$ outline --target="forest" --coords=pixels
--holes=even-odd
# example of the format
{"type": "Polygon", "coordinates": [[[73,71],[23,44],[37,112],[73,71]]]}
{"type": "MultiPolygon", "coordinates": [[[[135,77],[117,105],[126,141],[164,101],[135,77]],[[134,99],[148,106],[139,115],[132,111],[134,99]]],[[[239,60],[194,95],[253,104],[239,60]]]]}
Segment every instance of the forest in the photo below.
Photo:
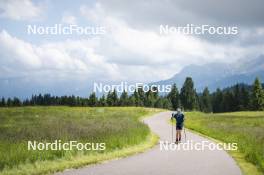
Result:
{"type": "Polygon", "coordinates": [[[129,94],[124,90],[120,95],[115,90],[101,96],[98,98],[94,92],[89,95],[89,97],[81,97],[72,95],[70,96],[53,96],[50,94],[44,94],[32,95],[31,98],[22,100],[16,97],[5,99],[3,96],[0,102],[0,107],[36,106],[56,106],[60,105],[69,106],[87,106],[92,107],[133,106],[142,107],[161,108],[174,110],[180,107],[186,111],[200,111],[208,113],[212,112],[216,113],[221,112],[244,111],[251,111],[264,110],[264,91],[263,86],[258,78],[256,78],[253,84],[249,85],[240,83],[233,86],[222,89],[218,89],[211,93],[207,87],[202,91],[204,92],[197,93],[193,81],[191,77],[186,77],[184,84],[179,90],[175,83],[173,85],[170,92],[162,95],[158,92],[149,91],[145,92],[140,87],[131,94],[129,94]]]}

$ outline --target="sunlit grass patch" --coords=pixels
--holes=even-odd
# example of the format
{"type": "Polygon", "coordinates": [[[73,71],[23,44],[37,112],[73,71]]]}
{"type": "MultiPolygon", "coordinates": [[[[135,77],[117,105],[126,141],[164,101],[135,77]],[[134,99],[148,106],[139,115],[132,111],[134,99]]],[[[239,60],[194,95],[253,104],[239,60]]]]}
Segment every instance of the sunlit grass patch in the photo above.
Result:
{"type": "Polygon", "coordinates": [[[259,171],[264,172],[264,112],[237,112],[229,113],[211,114],[207,114],[199,112],[187,112],[186,115],[186,127],[193,130],[197,131],[203,134],[222,141],[231,143],[234,142],[238,144],[239,152],[230,154],[234,154],[234,158],[240,162],[240,165],[245,166],[241,168],[245,173],[250,174],[256,174],[259,172],[254,172],[252,167],[248,169],[249,165],[245,162],[247,161],[253,164],[257,167],[259,171]],[[240,156],[236,156],[241,152],[240,156]],[[242,156],[244,161],[241,161],[242,156]]]}
{"type": "MultiPolygon", "coordinates": [[[[159,112],[160,110],[136,107],[98,107],[94,108],[82,107],[20,107],[16,108],[0,108],[0,170],[5,170],[5,173],[10,172],[16,169],[20,174],[24,174],[19,169],[25,165],[30,167],[35,164],[40,165],[38,174],[56,169],[61,170],[67,166],[62,163],[55,166],[56,162],[63,162],[74,167],[80,165],[97,162],[99,160],[103,160],[104,155],[108,155],[107,159],[112,156],[116,156],[118,151],[130,148],[129,147],[138,145],[147,140],[150,135],[150,131],[148,126],[139,121],[144,116],[159,112]],[[94,143],[99,143],[103,142],[107,145],[105,151],[81,151],[73,150],[69,151],[61,150],[56,151],[52,150],[37,151],[27,150],[27,141],[32,141],[34,140],[41,142],[52,142],[56,140],[68,141],[75,140],[79,142],[85,143],[89,142],[94,143]],[[79,157],[79,163],[68,163],[73,159],[79,157]],[[96,161],[89,157],[101,155],[96,161]],[[45,162],[52,162],[49,168],[45,162]],[[85,157],[86,161],[81,160],[81,156],[85,157]],[[115,152],[115,155],[109,153],[115,152]]],[[[141,150],[146,147],[139,147],[139,149],[131,150],[130,154],[141,150]]],[[[146,145],[151,146],[148,142],[146,145]]]]}

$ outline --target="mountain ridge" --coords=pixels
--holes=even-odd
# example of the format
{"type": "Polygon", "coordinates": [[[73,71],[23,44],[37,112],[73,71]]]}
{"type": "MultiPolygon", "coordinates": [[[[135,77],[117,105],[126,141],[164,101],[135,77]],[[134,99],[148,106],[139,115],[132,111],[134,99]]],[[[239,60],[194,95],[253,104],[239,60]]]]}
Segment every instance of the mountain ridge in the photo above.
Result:
{"type": "Polygon", "coordinates": [[[257,76],[262,80],[264,80],[264,55],[261,55],[253,59],[241,59],[236,62],[232,64],[215,62],[216,63],[209,63],[202,65],[189,65],[183,68],[180,72],[175,74],[175,75],[168,79],[150,83],[151,84],[155,84],[160,85],[177,83],[175,84],[180,88],[184,82],[186,77],[192,77],[196,88],[199,93],[206,87],[208,87],[210,91],[214,91],[218,88],[224,88],[239,83],[253,84],[252,83],[257,76]]]}

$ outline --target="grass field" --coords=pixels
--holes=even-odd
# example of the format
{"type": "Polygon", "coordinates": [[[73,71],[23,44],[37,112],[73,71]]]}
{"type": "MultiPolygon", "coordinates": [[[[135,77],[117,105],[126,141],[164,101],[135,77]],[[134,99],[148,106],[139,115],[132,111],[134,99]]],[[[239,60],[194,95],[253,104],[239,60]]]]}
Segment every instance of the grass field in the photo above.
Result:
{"type": "MultiPolygon", "coordinates": [[[[243,156],[241,160],[245,159],[247,161],[252,163],[257,167],[260,174],[264,174],[264,112],[237,112],[229,113],[211,114],[207,114],[199,112],[186,112],[186,127],[208,136],[224,142],[236,142],[238,145],[239,151],[243,156]]],[[[241,168],[247,174],[256,174],[256,172],[248,166],[246,165],[241,168]]],[[[240,162],[242,166],[244,162],[240,162]]]]}
{"type": "MultiPolygon", "coordinates": [[[[139,118],[160,111],[152,109],[131,107],[90,108],[84,107],[20,107],[16,108],[0,108],[0,173],[9,174],[29,174],[29,172],[39,174],[50,172],[60,169],[78,166],[78,162],[74,164],[69,163],[74,157],[78,157],[80,166],[86,162],[82,160],[82,155],[92,163],[100,160],[99,154],[106,156],[107,153],[116,152],[110,156],[118,158],[117,151],[137,145],[147,140],[150,135],[150,131],[148,127],[139,121],[139,118]],[[27,146],[27,141],[52,142],[55,140],[61,140],[65,142],[73,140],[84,143],[90,142],[97,143],[105,142],[107,148],[103,151],[77,151],[76,149],[71,151],[55,151],[51,150],[37,151],[28,151],[27,146]],[[18,168],[26,165],[34,170],[39,164],[39,162],[47,162],[47,169],[44,163],[40,165],[39,171],[30,171],[24,172],[18,168]],[[54,160],[67,160],[67,165],[61,164],[59,168],[54,165],[54,160]],[[89,158],[94,156],[94,160],[89,158]],[[12,169],[18,169],[15,171],[12,169]]],[[[141,151],[136,149],[134,151],[141,151]]]]}

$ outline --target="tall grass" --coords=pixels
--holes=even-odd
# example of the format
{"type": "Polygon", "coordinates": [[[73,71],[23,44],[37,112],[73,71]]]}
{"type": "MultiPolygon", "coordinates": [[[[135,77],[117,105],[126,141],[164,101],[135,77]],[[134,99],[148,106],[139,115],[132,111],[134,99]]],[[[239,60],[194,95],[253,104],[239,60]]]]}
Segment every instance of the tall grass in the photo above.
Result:
{"type": "Polygon", "coordinates": [[[185,115],[187,116],[186,123],[186,127],[197,131],[209,136],[225,142],[237,142],[239,151],[245,155],[245,159],[250,162],[257,166],[260,171],[264,172],[264,112],[235,112],[231,113],[211,114],[206,114],[198,112],[190,112],[185,115]]]}
{"type": "Polygon", "coordinates": [[[75,150],[69,151],[55,151],[49,150],[39,151],[27,150],[27,141],[52,142],[55,140],[69,141],[73,140],[84,143],[89,142],[102,142],[106,143],[106,150],[102,151],[98,151],[95,153],[102,153],[107,152],[138,144],[144,140],[145,140],[149,133],[149,128],[144,124],[138,121],[138,118],[151,113],[153,111],[143,108],[130,107],[128,108],[122,107],[98,108],[76,107],[19,107],[17,108],[0,108],[0,170],[12,168],[25,163],[33,163],[37,161],[52,160],[63,158],[70,158],[77,154],[91,155],[95,152],[89,151],[79,151],[75,150]]]}

